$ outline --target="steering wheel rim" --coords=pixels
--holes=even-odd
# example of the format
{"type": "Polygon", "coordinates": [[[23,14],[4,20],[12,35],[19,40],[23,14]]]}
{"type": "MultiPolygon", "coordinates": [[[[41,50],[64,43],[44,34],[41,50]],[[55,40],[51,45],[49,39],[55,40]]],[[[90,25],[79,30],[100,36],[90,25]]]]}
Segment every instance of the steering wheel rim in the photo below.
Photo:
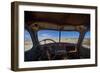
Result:
{"type": "Polygon", "coordinates": [[[51,39],[44,39],[39,42],[39,43],[43,41],[44,41],[46,45],[46,41],[49,40],[53,42],[54,43],[55,43],[57,42],[51,39]]]}

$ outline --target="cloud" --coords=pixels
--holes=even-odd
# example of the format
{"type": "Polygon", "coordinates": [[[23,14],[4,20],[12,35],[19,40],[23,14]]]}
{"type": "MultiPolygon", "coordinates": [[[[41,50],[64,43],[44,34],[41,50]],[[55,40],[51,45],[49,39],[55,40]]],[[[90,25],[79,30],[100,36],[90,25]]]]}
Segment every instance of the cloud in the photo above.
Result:
{"type": "Polygon", "coordinates": [[[46,33],[47,34],[41,34],[42,37],[53,37],[51,35],[46,33]]]}
{"type": "Polygon", "coordinates": [[[47,34],[43,34],[39,35],[39,40],[50,38],[52,37],[52,35],[45,33],[47,34]]]}

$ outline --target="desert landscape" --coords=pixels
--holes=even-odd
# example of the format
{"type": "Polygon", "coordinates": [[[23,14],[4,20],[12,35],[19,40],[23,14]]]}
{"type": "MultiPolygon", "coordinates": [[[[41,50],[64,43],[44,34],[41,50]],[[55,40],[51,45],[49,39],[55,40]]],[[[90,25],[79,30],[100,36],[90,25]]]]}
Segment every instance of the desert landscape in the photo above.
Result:
{"type": "MultiPolygon", "coordinates": [[[[25,40],[24,43],[25,51],[30,50],[33,46],[32,41],[30,40],[25,40]]],[[[65,42],[72,43],[77,43],[78,41],[78,39],[76,38],[65,38],[61,39],[61,42],[67,43],[65,42]]],[[[85,38],[83,41],[82,46],[88,48],[90,48],[90,38],[85,38]]],[[[46,41],[46,43],[52,43],[52,41],[46,41]]],[[[57,42],[59,41],[56,39],[52,39],[55,40],[57,42]]],[[[44,42],[39,43],[42,44],[44,44],[44,42]]]]}

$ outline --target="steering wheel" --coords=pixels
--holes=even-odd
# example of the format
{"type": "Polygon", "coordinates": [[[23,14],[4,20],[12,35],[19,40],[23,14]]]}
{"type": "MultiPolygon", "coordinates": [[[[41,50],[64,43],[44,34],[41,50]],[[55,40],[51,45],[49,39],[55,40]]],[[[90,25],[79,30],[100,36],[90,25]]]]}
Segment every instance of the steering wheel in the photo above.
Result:
{"type": "MultiPolygon", "coordinates": [[[[54,51],[56,48],[59,48],[55,41],[51,39],[44,39],[39,42],[39,43],[44,42],[43,45],[40,45],[41,55],[40,58],[39,58],[40,60],[54,60],[55,57],[56,57],[56,51],[54,51]],[[47,41],[52,41],[53,43],[52,45],[46,43],[48,43],[47,41]],[[54,48],[51,47],[54,46],[54,48]],[[54,49],[54,50],[53,49],[54,49]],[[53,53],[54,52],[54,53],[53,53]],[[44,58],[45,57],[45,58],[44,58]]],[[[39,46],[39,44],[35,45],[35,46],[39,46]]]]}
{"type": "MultiPolygon", "coordinates": [[[[52,51],[52,49],[51,45],[45,45],[42,47],[41,45],[41,50],[45,51],[45,53],[47,56],[48,60],[51,60],[52,59],[51,55],[52,51]]],[[[44,39],[42,40],[38,43],[45,42],[42,44],[47,44],[48,42],[46,41],[51,41],[51,42],[55,43],[57,42],[51,39],[44,39]]],[[[55,45],[55,44],[54,43],[54,45],[55,45]]],[[[57,47],[57,46],[56,45],[56,47],[57,47]]]]}

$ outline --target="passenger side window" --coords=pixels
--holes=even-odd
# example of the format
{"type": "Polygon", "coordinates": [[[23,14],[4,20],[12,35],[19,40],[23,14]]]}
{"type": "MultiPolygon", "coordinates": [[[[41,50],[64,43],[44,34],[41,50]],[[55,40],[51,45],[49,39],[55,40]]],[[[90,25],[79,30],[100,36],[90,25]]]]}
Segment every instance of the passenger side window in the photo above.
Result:
{"type": "Polygon", "coordinates": [[[90,48],[90,31],[88,31],[88,33],[87,31],[83,40],[82,45],[83,47],[90,48]]]}

